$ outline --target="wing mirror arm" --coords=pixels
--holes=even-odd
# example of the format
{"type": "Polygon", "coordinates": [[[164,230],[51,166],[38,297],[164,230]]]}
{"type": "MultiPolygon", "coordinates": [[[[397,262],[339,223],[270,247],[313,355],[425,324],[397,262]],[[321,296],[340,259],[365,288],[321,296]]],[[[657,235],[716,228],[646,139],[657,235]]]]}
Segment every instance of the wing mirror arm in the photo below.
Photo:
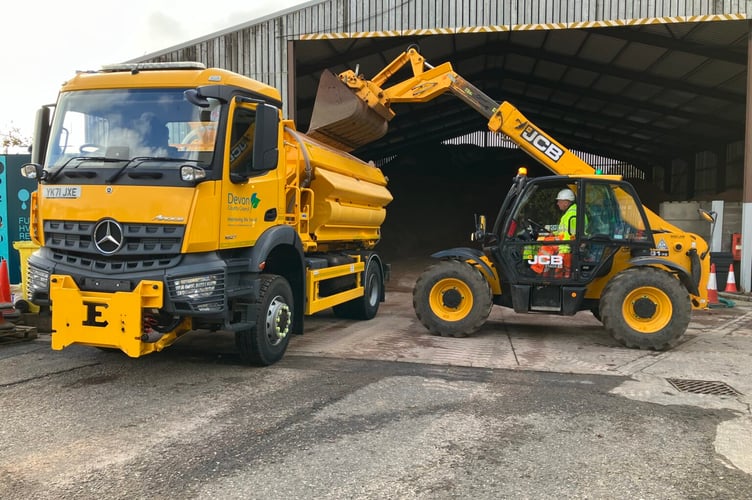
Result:
{"type": "MultiPolygon", "coordinates": [[[[712,241],[715,229],[715,226],[717,218],[717,212],[707,210],[702,208],[698,208],[698,213],[702,219],[710,223],[711,224],[710,237],[711,241],[712,241]]],[[[707,256],[710,251],[710,244],[708,247],[700,256],[703,261],[707,256]]]]}

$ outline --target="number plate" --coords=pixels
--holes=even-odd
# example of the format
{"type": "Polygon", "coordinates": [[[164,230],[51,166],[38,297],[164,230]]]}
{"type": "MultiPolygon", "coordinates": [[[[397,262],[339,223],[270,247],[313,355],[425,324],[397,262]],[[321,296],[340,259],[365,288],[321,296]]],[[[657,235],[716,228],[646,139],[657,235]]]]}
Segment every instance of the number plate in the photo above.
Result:
{"type": "Polygon", "coordinates": [[[53,199],[51,198],[75,199],[80,198],[81,194],[81,186],[45,186],[43,192],[43,198],[53,199]]]}

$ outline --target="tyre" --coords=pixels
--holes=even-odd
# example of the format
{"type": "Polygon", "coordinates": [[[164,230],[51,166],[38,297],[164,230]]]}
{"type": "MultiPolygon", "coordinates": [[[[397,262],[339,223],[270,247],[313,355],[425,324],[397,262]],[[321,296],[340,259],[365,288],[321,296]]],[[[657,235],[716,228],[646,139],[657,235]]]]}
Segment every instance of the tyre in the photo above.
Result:
{"type": "Polygon", "coordinates": [[[590,309],[590,310],[592,314],[598,321],[602,322],[602,319],[600,313],[599,306],[595,306],[590,309]]]}
{"type": "Polygon", "coordinates": [[[237,331],[235,335],[236,344],[243,362],[258,366],[267,366],[273,364],[282,358],[288,345],[293,325],[293,295],[289,284],[282,276],[268,275],[261,278],[261,282],[256,322],[253,327],[237,331]]]}
{"type": "Polygon", "coordinates": [[[492,306],[492,296],[489,284],[480,272],[469,264],[453,260],[445,260],[433,265],[426,269],[418,279],[413,291],[413,305],[418,319],[432,334],[451,337],[465,337],[476,331],[487,319],[492,306]]]}
{"type": "Polygon", "coordinates": [[[624,271],[613,278],[604,289],[600,304],[600,313],[604,326],[617,341],[630,348],[664,350],[673,346],[684,334],[689,324],[691,313],[691,305],[688,292],[678,279],[666,271],[653,267],[636,267],[624,271]]]}
{"type": "Polygon", "coordinates": [[[384,281],[382,269],[377,259],[372,258],[368,262],[363,276],[364,295],[342,304],[339,304],[333,307],[334,314],[340,318],[363,320],[369,320],[375,317],[378,311],[382,296],[384,295],[384,281]]]}

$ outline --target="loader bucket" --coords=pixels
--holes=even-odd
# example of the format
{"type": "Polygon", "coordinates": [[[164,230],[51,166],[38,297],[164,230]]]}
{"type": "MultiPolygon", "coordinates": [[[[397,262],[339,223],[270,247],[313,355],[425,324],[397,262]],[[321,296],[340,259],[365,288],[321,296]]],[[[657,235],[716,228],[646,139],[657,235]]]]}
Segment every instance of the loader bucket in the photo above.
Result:
{"type": "Polygon", "coordinates": [[[384,136],[387,131],[387,120],[374,111],[331,71],[325,70],[321,76],[307,135],[318,141],[344,151],[349,152],[384,136]]]}

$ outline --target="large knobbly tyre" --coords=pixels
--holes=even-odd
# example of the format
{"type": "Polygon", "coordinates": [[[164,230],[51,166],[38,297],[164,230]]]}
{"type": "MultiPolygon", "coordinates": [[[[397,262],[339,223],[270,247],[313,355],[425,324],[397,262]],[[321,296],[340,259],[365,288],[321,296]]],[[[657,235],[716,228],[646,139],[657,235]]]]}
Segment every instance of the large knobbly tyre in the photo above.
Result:
{"type": "Polygon", "coordinates": [[[381,266],[377,260],[374,258],[368,261],[364,274],[363,280],[364,292],[363,296],[333,307],[333,311],[337,317],[342,318],[361,320],[369,320],[375,317],[378,311],[381,299],[384,293],[384,280],[381,266]]]}
{"type": "Polygon", "coordinates": [[[418,279],[413,291],[413,304],[418,319],[432,334],[453,337],[465,337],[476,331],[487,319],[492,307],[492,296],[489,284],[480,272],[469,264],[453,260],[445,260],[433,265],[426,269],[418,279]]]}
{"type": "Polygon", "coordinates": [[[243,362],[259,366],[268,366],[280,360],[284,355],[292,332],[293,320],[293,296],[290,286],[284,277],[273,275],[268,275],[261,278],[261,283],[259,297],[259,304],[255,326],[236,332],[235,336],[236,344],[243,362]]]}
{"type": "Polygon", "coordinates": [[[678,279],[666,271],[653,267],[638,267],[628,269],[617,275],[607,284],[603,291],[600,303],[600,312],[604,326],[617,341],[628,347],[643,349],[664,350],[673,346],[684,334],[689,324],[691,313],[690,299],[687,290],[678,279]]]}

